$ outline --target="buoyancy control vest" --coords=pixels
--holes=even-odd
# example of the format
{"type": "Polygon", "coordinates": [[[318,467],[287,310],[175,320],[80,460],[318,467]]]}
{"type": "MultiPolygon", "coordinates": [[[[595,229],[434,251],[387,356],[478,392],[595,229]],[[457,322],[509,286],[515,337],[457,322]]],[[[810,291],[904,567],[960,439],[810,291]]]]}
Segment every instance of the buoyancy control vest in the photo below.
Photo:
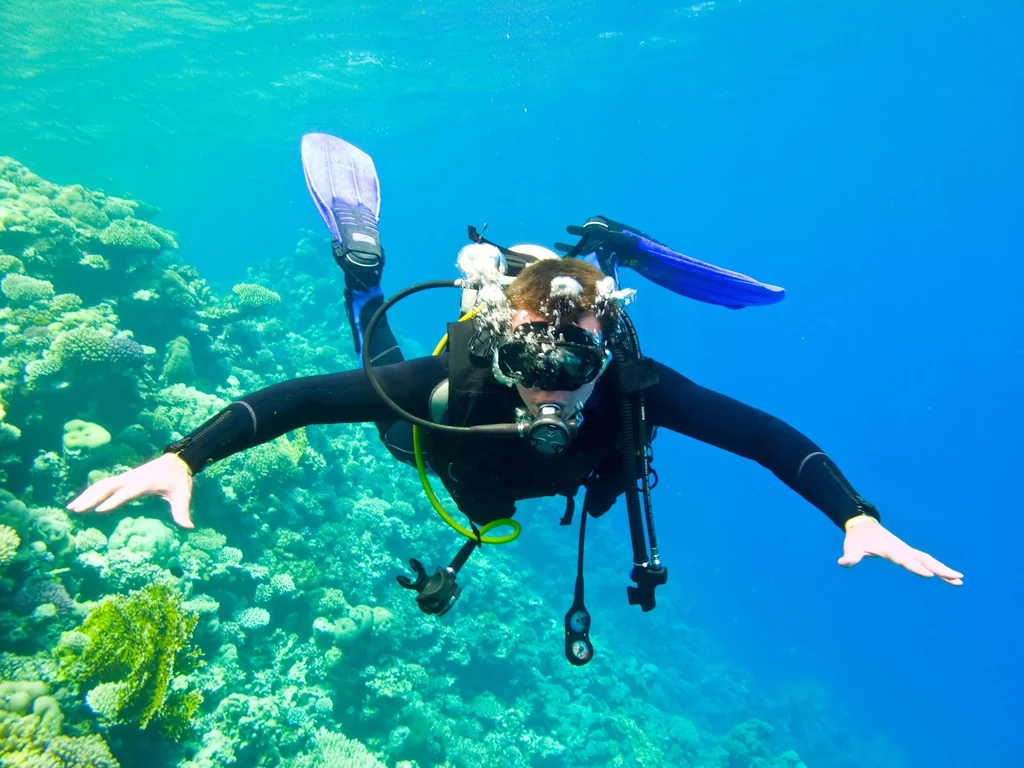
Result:
{"type": "MultiPolygon", "coordinates": [[[[635,375],[637,369],[622,361],[615,361],[600,380],[586,407],[579,434],[568,451],[556,456],[542,456],[521,439],[498,436],[472,439],[444,433],[427,433],[426,442],[427,461],[464,514],[479,525],[514,515],[516,501],[558,495],[573,499],[581,487],[587,487],[583,508],[594,517],[604,514],[627,488],[621,468],[623,462],[618,409],[624,391],[640,391],[658,382],[648,362],[649,375],[621,380],[624,369],[635,375]]],[[[520,401],[515,390],[496,381],[491,369],[491,350],[481,322],[449,323],[449,378],[435,390],[435,397],[447,397],[441,422],[458,427],[507,421],[520,401]]],[[[431,410],[440,416],[442,409],[435,400],[431,410]]]]}

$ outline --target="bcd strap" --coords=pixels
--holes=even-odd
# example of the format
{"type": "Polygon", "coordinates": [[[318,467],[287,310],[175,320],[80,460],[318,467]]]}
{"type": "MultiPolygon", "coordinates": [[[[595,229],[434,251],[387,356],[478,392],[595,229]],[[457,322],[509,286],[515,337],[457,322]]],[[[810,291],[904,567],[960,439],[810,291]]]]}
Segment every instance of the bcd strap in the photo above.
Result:
{"type": "Polygon", "coordinates": [[[560,526],[569,526],[572,522],[575,510],[575,497],[566,493],[566,505],[564,514],[560,521],[560,526]]]}
{"type": "Polygon", "coordinates": [[[636,359],[624,358],[619,358],[615,367],[617,371],[618,383],[623,394],[629,394],[645,390],[655,386],[659,383],[659,376],[655,367],[655,362],[652,358],[641,357],[636,359]]]}

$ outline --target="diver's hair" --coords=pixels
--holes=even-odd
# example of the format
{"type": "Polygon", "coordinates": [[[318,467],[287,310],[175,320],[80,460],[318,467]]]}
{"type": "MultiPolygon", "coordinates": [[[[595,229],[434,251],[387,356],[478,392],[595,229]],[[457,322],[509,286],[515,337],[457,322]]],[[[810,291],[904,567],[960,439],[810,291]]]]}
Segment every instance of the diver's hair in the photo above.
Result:
{"type": "Polygon", "coordinates": [[[513,310],[525,310],[542,315],[547,318],[575,324],[584,315],[593,314],[598,318],[606,335],[615,328],[618,312],[617,302],[601,300],[597,284],[606,277],[598,267],[576,258],[560,258],[556,259],[541,259],[527,266],[505,290],[506,297],[513,310]],[[552,297],[552,281],[559,277],[568,277],[573,279],[583,288],[576,297],[552,297]]]}

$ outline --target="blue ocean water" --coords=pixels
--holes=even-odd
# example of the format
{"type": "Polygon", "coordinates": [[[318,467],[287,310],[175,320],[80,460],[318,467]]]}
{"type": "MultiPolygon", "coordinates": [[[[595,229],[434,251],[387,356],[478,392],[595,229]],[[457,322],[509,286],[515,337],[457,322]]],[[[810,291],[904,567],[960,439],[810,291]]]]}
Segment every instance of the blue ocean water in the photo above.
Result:
{"type": "MultiPolygon", "coordinates": [[[[634,275],[625,281],[639,290],[633,312],[646,351],[699,382],[779,416],[820,442],[897,535],[966,574],[959,590],[876,561],[840,569],[841,536],[825,518],[757,465],[666,433],[655,444],[659,533],[672,582],[666,598],[763,689],[812,680],[844,733],[890,741],[910,766],[1023,765],[1018,543],[1024,534],[1019,490],[1024,374],[1023,278],[1024,9],[1014,2],[660,2],[325,3],[153,2],[7,0],[0,8],[0,149],[51,181],[127,194],[161,207],[160,223],[177,231],[181,257],[227,288],[256,260],[293,249],[299,228],[323,229],[303,183],[297,147],[302,133],[319,130],[342,136],[373,155],[383,184],[382,228],[389,260],[384,289],[449,275],[467,223],[489,223],[488,234],[504,242],[561,240],[566,226],[598,212],[634,224],[681,251],[786,287],[781,305],[733,313],[681,300],[634,275]]],[[[397,309],[392,324],[424,347],[433,345],[455,304],[434,298],[397,309]]],[[[621,591],[593,598],[592,612],[620,610],[621,591]]],[[[546,559],[523,544],[516,556],[525,572],[546,559]]],[[[682,638],[667,634],[649,642],[668,657],[682,638]]],[[[566,562],[562,594],[570,595],[572,562],[566,562]]],[[[621,514],[614,527],[629,558],[621,514]]]]}

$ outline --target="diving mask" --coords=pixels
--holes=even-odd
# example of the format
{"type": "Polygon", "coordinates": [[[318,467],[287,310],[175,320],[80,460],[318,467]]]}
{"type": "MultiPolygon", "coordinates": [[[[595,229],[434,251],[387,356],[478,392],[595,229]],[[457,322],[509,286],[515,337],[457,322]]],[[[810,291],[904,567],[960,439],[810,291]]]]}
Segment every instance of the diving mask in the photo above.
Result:
{"type": "Polygon", "coordinates": [[[546,322],[534,322],[521,325],[512,330],[511,338],[495,346],[493,357],[493,369],[495,377],[506,385],[520,384],[526,388],[547,391],[573,391],[596,380],[612,360],[612,352],[602,341],[599,334],[594,334],[576,325],[556,325],[546,322]]]}

